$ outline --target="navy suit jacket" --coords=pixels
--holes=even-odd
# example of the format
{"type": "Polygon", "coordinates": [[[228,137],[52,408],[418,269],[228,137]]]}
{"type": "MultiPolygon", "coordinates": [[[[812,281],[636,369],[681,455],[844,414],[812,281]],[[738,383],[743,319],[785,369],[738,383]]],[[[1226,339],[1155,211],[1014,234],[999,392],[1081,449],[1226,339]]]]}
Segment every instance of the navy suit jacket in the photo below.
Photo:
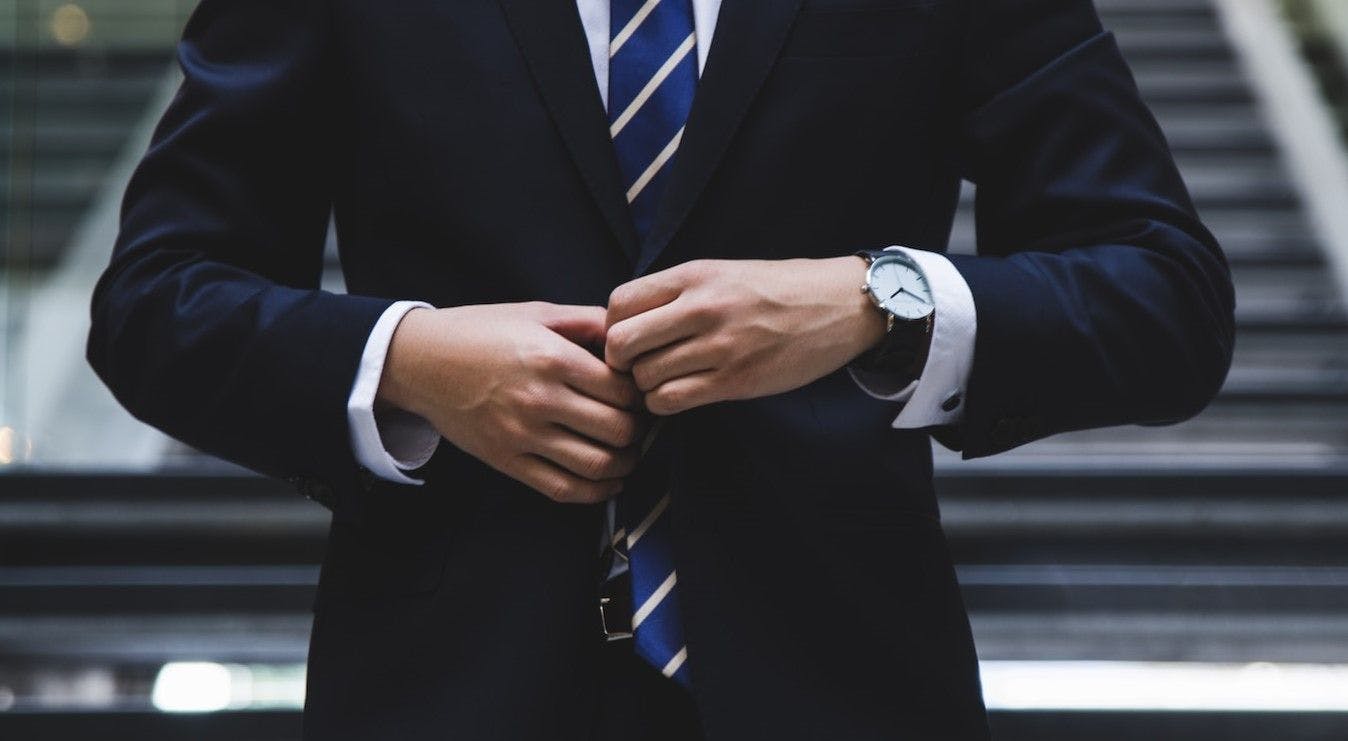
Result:
{"type": "MultiPolygon", "coordinates": [[[[121,234],[94,296],[88,360],[130,412],[195,447],[295,484],[335,514],[316,604],[306,725],[309,738],[586,738],[596,713],[597,551],[603,508],[557,505],[443,443],[417,489],[378,481],[358,467],[349,444],[344,407],[370,327],[393,299],[424,299],[438,306],[530,300],[599,305],[625,280],[695,258],[822,258],[893,244],[944,250],[962,176],[977,184],[978,256],[950,256],[975,297],[979,331],[962,424],[930,432],[968,457],[987,456],[1060,431],[1108,425],[1169,423],[1197,413],[1220,387],[1232,354],[1232,287],[1222,253],[1196,215],[1159,130],[1089,0],[724,0],[709,57],[653,229],[640,243],[628,215],[581,24],[571,0],[202,0],[179,46],[185,79],[126,193],[121,234]],[[349,296],[318,291],[328,214],[334,213],[349,296]]],[[[705,407],[676,417],[668,428],[682,440],[672,514],[695,698],[710,738],[979,738],[986,734],[975,656],[934,499],[928,431],[891,429],[897,406],[867,397],[840,371],[785,395],[705,407]]]]}

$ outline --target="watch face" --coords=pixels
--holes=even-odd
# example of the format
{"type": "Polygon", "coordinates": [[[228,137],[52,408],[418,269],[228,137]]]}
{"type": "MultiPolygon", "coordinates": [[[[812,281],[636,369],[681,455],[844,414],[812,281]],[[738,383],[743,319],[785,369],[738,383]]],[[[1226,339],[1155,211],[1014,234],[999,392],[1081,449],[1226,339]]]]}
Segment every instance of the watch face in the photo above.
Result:
{"type": "Polygon", "coordinates": [[[934,303],[926,277],[904,256],[897,254],[892,256],[888,255],[875,259],[870,270],[868,284],[872,296],[877,305],[902,319],[916,320],[925,317],[934,310],[934,303]]]}

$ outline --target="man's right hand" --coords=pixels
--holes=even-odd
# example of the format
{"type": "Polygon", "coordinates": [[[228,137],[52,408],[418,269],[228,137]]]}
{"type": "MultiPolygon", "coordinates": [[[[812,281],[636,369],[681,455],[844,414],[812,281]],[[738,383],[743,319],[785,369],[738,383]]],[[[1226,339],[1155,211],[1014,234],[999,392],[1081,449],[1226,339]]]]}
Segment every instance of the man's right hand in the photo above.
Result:
{"type": "Polygon", "coordinates": [[[635,468],[643,422],[635,410],[640,408],[641,395],[630,376],[611,369],[587,347],[602,353],[607,311],[602,307],[569,306],[532,302],[412,310],[401,320],[390,343],[376,402],[396,406],[427,419],[445,439],[501,472],[560,502],[591,503],[606,500],[621,490],[623,479],[635,468]]]}

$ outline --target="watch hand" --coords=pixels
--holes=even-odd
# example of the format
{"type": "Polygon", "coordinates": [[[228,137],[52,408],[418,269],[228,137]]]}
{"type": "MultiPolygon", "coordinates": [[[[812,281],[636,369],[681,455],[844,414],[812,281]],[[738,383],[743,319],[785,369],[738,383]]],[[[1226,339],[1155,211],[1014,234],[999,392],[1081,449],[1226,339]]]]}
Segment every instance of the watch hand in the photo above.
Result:
{"type": "Polygon", "coordinates": [[[893,293],[889,298],[892,298],[896,296],[900,293],[904,292],[904,288],[901,287],[893,293]]]}

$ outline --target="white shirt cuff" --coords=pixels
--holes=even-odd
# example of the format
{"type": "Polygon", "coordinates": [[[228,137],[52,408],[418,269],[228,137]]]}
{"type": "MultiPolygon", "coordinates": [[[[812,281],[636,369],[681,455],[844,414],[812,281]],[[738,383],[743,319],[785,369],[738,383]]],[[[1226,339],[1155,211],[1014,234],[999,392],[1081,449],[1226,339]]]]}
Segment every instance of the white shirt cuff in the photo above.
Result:
{"type": "Polygon", "coordinates": [[[417,308],[435,308],[429,304],[417,301],[400,301],[393,304],[384,312],[371,330],[347,404],[347,415],[351,445],[357,462],[381,478],[400,484],[423,484],[422,480],[409,477],[403,472],[423,466],[434,453],[440,438],[438,432],[422,417],[397,409],[381,410],[376,418],[374,402],[383,371],[386,355],[396,327],[408,311],[417,308]]]}
{"type": "Polygon", "coordinates": [[[931,288],[935,307],[935,320],[928,357],[919,379],[901,387],[888,375],[848,369],[856,383],[868,394],[884,400],[906,402],[893,424],[894,428],[909,429],[955,424],[962,420],[965,392],[972,366],[976,331],[976,315],[974,301],[967,283],[950,261],[939,253],[894,246],[888,250],[901,250],[915,261],[926,277],[931,288]]]}

